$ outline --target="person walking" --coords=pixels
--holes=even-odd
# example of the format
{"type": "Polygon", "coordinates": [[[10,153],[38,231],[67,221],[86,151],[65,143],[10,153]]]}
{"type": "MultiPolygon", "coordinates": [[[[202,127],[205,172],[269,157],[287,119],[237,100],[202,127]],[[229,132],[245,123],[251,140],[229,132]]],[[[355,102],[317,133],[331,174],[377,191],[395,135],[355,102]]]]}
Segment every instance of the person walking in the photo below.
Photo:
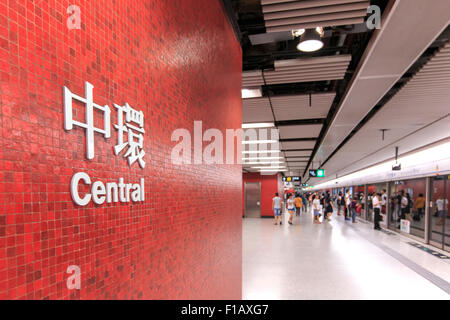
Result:
{"type": "Polygon", "coordinates": [[[301,212],[303,206],[303,202],[301,196],[300,198],[300,194],[297,193],[295,199],[294,198],[296,212],[296,216],[300,216],[300,212],[301,212]]]}
{"type": "Polygon", "coordinates": [[[321,224],[320,219],[319,221],[320,215],[320,201],[317,195],[313,193],[312,197],[312,201],[313,215],[314,215],[313,220],[313,224],[321,224]]]}
{"type": "Polygon", "coordinates": [[[377,230],[381,230],[381,228],[379,224],[380,219],[381,203],[381,195],[382,194],[378,193],[374,195],[372,199],[372,204],[374,212],[374,229],[377,230]]]}
{"type": "Polygon", "coordinates": [[[282,223],[281,210],[283,202],[278,193],[275,193],[275,196],[272,201],[272,207],[274,214],[275,223],[273,224],[277,225],[278,224],[277,221],[279,220],[281,226],[282,223]]]}
{"type": "Polygon", "coordinates": [[[303,211],[303,212],[307,212],[308,203],[307,203],[305,195],[302,192],[301,197],[303,205],[302,207],[303,211]]]}
{"type": "Polygon", "coordinates": [[[292,225],[292,222],[295,210],[295,202],[292,194],[288,194],[286,204],[287,209],[289,213],[289,218],[288,223],[292,225]]]}

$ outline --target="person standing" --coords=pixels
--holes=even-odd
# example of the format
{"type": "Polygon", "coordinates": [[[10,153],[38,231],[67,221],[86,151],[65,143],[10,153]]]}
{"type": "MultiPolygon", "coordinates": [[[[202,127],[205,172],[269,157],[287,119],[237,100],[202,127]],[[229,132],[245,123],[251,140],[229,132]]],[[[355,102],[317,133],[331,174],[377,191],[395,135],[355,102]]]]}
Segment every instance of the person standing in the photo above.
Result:
{"type": "Polygon", "coordinates": [[[279,194],[277,193],[275,193],[275,197],[273,199],[272,204],[272,208],[274,213],[275,223],[273,224],[277,225],[278,223],[277,224],[278,219],[280,222],[280,226],[282,223],[281,210],[283,201],[282,200],[279,196],[279,194]]]}
{"type": "Polygon", "coordinates": [[[387,198],[386,189],[383,189],[381,195],[381,203],[382,207],[381,212],[382,214],[386,214],[387,198]]]}
{"type": "Polygon", "coordinates": [[[405,219],[411,222],[412,222],[411,214],[411,210],[413,206],[413,203],[409,193],[406,193],[407,203],[405,210],[405,219]]]}
{"type": "Polygon", "coordinates": [[[357,211],[356,213],[357,206],[357,202],[358,198],[356,195],[351,201],[351,210],[352,216],[351,214],[352,220],[353,221],[351,222],[356,223],[356,219],[357,211]]]}
{"type": "Polygon", "coordinates": [[[298,193],[297,192],[295,199],[294,198],[296,212],[296,216],[300,216],[300,212],[301,212],[303,206],[303,202],[302,199],[298,193]]]}
{"type": "Polygon", "coordinates": [[[414,216],[413,217],[414,220],[419,221],[421,221],[420,220],[424,214],[425,203],[425,199],[422,193],[420,193],[418,197],[416,199],[414,204],[414,208],[417,210],[417,214],[414,216]]]}
{"type": "Polygon", "coordinates": [[[295,202],[292,194],[288,194],[287,197],[286,206],[289,213],[289,218],[288,223],[292,225],[292,222],[295,210],[295,202]]]}
{"type": "Polygon", "coordinates": [[[381,203],[381,199],[380,201],[381,195],[382,194],[378,193],[376,195],[375,193],[372,199],[372,204],[374,212],[374,229],[377,230],[381,230],[381,228],[379,224],[380,219],[381,203]]]}
{"type": "Polygon", "coordinates": [[[319,221],[320,215],[320,201],[317,195],[313,194],[315,195],[312,195],[312,200],[313,216],[314,214],[313,220],[313,224],[321,224],[320,219],[319,221]]]}
{"type": "Polygon", "coordinates": [[[333,202],[329,192],[327,191],[325,198],[325,210],[324,217],[323,221],[328,220],[326,221],[331,221],[330,216],[332,215],[334,208],[333,202]]]}
{"type": "MultiPolygon", "coordinates": [[[[404,190],[402,190],[400,191],[401,201],[400,199],[401,214],[400,219],[403,220],[401,219],[405,220],[406,219],[406,215],[408,203],[409,202],[408,199],[405,194],[404,190]]],[[[400,226],[399,227],[400,229],[400,226]]]]}
{"type": "Polygon", "coordinates": [[[351,197],[350,190],[348,189],[345,196],[345,219],[346,221],[350,221],[352,219],[350,219],[351,201],[351,197]]]}
{"type": "Polygon", "coordinates": [[[337,198],[337,214],[340,215],[341,215],[342,202],[342,194],[340,191],[337,198]]]}

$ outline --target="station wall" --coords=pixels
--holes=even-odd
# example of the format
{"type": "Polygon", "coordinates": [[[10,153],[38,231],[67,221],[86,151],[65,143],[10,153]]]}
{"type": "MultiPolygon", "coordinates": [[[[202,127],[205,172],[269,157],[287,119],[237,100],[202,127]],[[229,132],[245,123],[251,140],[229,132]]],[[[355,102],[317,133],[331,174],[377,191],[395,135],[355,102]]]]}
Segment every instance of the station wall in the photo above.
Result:
{"type": "Polygon", "coordinates": [[[242,211],[242,215],[245,216],[245,205],[244,182],[261,182],[261,216],[273,217],[272,200],[277,191],[283,199],[283,186],[280,174],[268,175],[262,175],[259,173],[243,173],[243,181],[242,204],[243,202],[242,211]]]}
{"type": "MultiPolygon", "coordinates": [[[[80,10],[67,12],[72,3],[66,0],[46,1],[0,1],[0,299],[241,299],[242,165],[213,165],[173,164],[170,153],[176,143],[170,140],[174,129],[184,128],[191,132],[195,120],[203,120],[203,128],[236,129],[241,127],[241,86],[242,52],[219,0],[124,1],[84,0],[74,2],[80,10]],[[100,106],[109,105],[111,112],[111,139],[95,132],[95,156],[91,161],[86,159],[86,129],[76,126],[70,131],[64,131],[63,104],[63,86],[85,98],[85,80],[93,85],[93,101],[100,106]],[[75,205],[70,194],[71,177],[78,172],[86,172],[93,181],[116,182],[122,176],[126,182],[139,183],[141,177],[145,179],[145,202],[75,205]],[[146,165],[143,169],[136,163],[130,166],[123,154],[116,156],[112,149],[117,143],[117,110],[113,104],[126,104],[144,113],[145,121],[144,148],[146,165]],[[69,289],[67,268],[72,265],[80,267],[81,289],[69,289]]],[[[74,102],[73,116],[81,122],[85,117],[85,104],[74,102]]],[[[103,126],[101,112],[95,111],[95,127],[103,126]]]]}

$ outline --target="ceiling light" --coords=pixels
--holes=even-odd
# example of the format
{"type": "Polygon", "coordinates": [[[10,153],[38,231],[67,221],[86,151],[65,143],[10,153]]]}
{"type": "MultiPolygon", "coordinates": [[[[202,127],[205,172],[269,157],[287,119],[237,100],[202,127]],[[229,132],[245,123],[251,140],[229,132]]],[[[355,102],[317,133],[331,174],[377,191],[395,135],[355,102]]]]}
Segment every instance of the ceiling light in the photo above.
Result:
{"type": "Polygon", "coordinates": [[[275,143],[279,141],[275,140],[245,140],[247,141],[242,141],[242,144],[260,144],[275,143]]]}
{"type": "Polygon", "coordinates": [[[255,88],[257,89],[242,89],[242,99],[254,98],[261,97],[262,97],[262,93],[260,88],[255,88]]]}
{"type": "Polygon", "coordinates": [[[277,170],[259,170],[259,172],[275,172],[273,173],[280,172],[285,172],[288,170],[284,169],[279,169],[277,170]]]}
{"type": "Polygon", "coordinates": [[[260,166],[256,167],[250,167],[253,169],[286,169],[286,167],[284,166],[260,166]]]}
{"type": "Polygon", "coordinates": [[[256,151],[242,151],[242,154],[257,154],[274,153],[279,153],[282,151],[278,150],[260,150],[256,151]]]}
{"type": "Polygon", "coordinates": [[[308,52],[313,52],[319,50],[323,47],[324,43],[321,39],[321,35],[323,35],[323,29],[318,29],[317,27],[314,31],[314,29],[308,29],[304,32],[300,38],[297,48],[299,51],[308,52]]]}
{"type": "Polygon", "coordinates": [[[244,129],[251,128],[269,128],[274,127],[274,123],[245,123],[247,124],[242,124],[242,128],[244,129]]]}
{"type": "Polygon", "coordinates": [[[250,160],[248,161],[257,160],[274,160],[283,159],[283,157],[251,157],[249,158],[242,158],[242,160],[250,160]]]}
{"type": "Polygon", "coordinates": [[[305,29],[297,29],[299,30],[294,30],[292,31],[292,35],[295,37],[299,37],[305,33],[305,29]]]}
{"type": "Polygon", "coordinates": [[[242,164],[246,165],[247,164],[278,164],[276,165],[281,164],[285,163],[284,162],[278,161],[252,161],[250,162],[243,162],[242,164]]]}

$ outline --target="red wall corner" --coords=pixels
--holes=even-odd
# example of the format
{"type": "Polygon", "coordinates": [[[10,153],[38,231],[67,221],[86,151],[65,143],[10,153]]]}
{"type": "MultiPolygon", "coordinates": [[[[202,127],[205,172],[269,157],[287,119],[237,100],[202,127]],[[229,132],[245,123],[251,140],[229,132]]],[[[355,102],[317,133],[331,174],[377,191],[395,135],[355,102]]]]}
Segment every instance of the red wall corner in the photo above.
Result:
{"type": "Polygon", "coordinates": [[[280,197],[283,197],[283,187],[280,174],[270,175],[262,175],[259,173],[243,173],[242,196],[242,216],[246,215],[245,214],[245,190],[244,186],[245,182],[261,182],[261,216],[273,216],[272,204],[272,200],[276,192],[280,193],[280,197]]]}
{"type": "MultiPolygon", "coordinates": [[[[242,165],[176,165],[171,162],[171,150],[177,144],[171,141],[171,133],[180,127],[192,132],[194,120],[203,120],[203,128],[237,129],[242,125],[241,89],[242,57],[241,48],[218,0],[74,1],[80,8],[81,29],[71,29],[67,27],[69,1],[0,1],[0,299],[242,299],[242,214],[242,165]],[[84,81],[93,84],[94,103],[103,106],[108,104],[111,110],[111,124],[117,123],[117,112],[112,104],[129,105],[144,112],[146,167],[129,166],[125,158],[112,154],[117,137],[113,127],[110,140],[95,132],[95,159],[86,160],[85,130],[77,127],[67,133],[64,129],[63,104],[63,86],[84,97],[84,81]],[[111,182],[123,177],[126,182],[135,182],[145,177],[145,202],[76,206],[70,196],[70,178],[78,171],[87,172],[93,181],[111,182]],[[81,268],[81,290],[69,289],[66,284],[68,278],[67,269],[71,264],[81,268]]],[[[77,120],[84,119],[80,108],[77,120]]],[[[96,125],[104,120],[95,118],[96,125]]]]}

